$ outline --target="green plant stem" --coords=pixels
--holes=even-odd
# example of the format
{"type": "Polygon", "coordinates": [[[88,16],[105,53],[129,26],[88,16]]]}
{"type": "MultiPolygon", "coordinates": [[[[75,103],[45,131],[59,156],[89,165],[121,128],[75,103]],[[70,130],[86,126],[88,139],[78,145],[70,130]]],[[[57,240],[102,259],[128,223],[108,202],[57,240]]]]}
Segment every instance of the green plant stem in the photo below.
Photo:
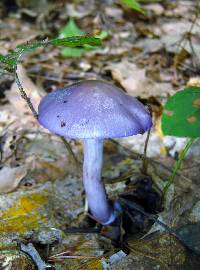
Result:
{"type": "Polygon", "coordinates": [[[149,129],[147,135],[145,142],[144,149],[144,153],[142,158],[143,164],[143,172],[146,176],[147,172],[148,166],[147,151],[147,148],[149,140],[151,129],[149,129]]]}
{"type": "Polygon", "coordinates": [[[63,142],[68,151],[72,157],[78,168],[80,167],[80,163],[76,157],[68,141],[63,137],[59,136],[63,142]]]}
{"type": "Polygon", "coordinates": [[[193,143],[196,139],[197,138],[190,138],[186,144],[184,148],[180,153],[179,157],[174,166],[173,169],[172,173],[169,179],[168,180],[168,181],[164,188],[163,193],[163,198],[167,197],[166,196],[166,194],[172,183],[173,183],[177,172],[181,166],[182,162],[186,155],[189,149],[193,143]]]}
{"type": "Polygon", "coordinates": [[[28,97],[21,84],[17,73],[17,67],[16,65],[15,72],[15,81],[17,85],[20,92],[21,96],[26,102],[30,109],[33,114],[33,115],[37,120],[38,116],[38,115],[34,107],[33,108],[33,104],[31,102],[30,98],[28,97]]]}

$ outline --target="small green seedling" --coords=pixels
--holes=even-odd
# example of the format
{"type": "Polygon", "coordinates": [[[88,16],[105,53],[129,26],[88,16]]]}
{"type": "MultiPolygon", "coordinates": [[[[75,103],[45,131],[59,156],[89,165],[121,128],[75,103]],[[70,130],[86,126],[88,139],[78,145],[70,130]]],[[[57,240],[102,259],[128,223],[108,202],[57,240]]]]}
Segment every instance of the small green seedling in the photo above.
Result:
{"type": "Polygon", "coordinates": [[[143,10],[138,2],[139,1],[133,0],[120,0],[120,3],[126,6],[131,9],[133,9],[133,10],[144,14],[145,13],[144,10],[143,10]]]}
{"type": "Polygon", "coordinates": [[[171,175],[167,183],[164,188],[163,194],[164,198],[169,188],[174,181],[174,179],[179,168],[189,149],[195,140],[200,137],[200,87],[187,87],[181,91],[177,92],[174,96],[170,97],[164,107],[164,110],[162,116],[162,130],[165,135],[171,135],[179,137],[188,137],[189,139],[184,148],[181,152],[178,159],[175,164],[171,175]]]}
{"type": "MultiPolygon", "coordinates": [[[[73,58],[80,57],[85,53],[88,51],[93,50],[97,48],[94,44],[94,46],[87,44],[83,45],[85,46],[79,47],[69,47],[65,48],[61,51],[61,55],[65,58],[73,58]]],[[[80,37],[85,35],[85,32],[80,29],[72,18],[71,18],[62,30],[60,31],[59,38],[69,38],[74,36],[78,36],[80,37]]],[[[96,37],[102,40],[103,39],[107,37],[107,32],[105,31],[103,31],[97,36],[96,37]]]]}

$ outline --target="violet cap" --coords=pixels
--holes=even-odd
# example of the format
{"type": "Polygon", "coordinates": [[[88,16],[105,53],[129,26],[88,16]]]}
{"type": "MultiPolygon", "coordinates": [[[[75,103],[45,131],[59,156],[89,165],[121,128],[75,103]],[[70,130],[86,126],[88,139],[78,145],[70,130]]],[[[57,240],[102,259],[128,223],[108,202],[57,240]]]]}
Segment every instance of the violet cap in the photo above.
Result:
{"type": "Polygon", "coordinates": [[[39,106],[38,113],[38,120],[40,124],[52,132],[66,138],[103,138],[114,138],[125,137],[145,133],[152,125],[152,119],[148,110],[135,98],[128,95],[118,87],[103,81],[93,80],[88,80],[77,83],[55,91],[43,98],[39,106]]]}

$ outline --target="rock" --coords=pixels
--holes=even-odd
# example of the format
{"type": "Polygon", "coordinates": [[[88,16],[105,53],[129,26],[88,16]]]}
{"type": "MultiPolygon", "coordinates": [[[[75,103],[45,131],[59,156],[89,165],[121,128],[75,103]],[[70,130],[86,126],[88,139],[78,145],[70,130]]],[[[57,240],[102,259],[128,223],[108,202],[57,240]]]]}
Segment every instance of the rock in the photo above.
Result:
{"type": "Polygon", "coordinates": [[[135,47],[137,48],[141,48],[145,51],[143,52],[153,53],[158,51],[162,49],[164,45],[160,39],[154,38],[155,39],[149,38],[145,38],[142,40],[140,40],[135,43],[135,47]]]}
{"type": "MultiPolygon", "coordinates": [[[[178,236],[185,244],[188,247],[192,250],[197,254],[200,255],[200,223],[198,222],[199,223],[189,224],[185,225],[177,229],[176,232],[178,236]]],[[[195,268],[190,268],[193,269],[195,268]]]]}
{"type": "Polygon", "coordinates": [[[25,192],[22,190],[11,193],[4,195],[0,195],[0,208],[1,212],[0,217],[2,221],[0,224],[0,232],[3,234],[16,233],[21,234],[25,234],[29,232],[33,229],[38,229],[44,226],[50,226],[51,223],[49,218],[47,218],[47,206],[48,200],[47,191],[49,187],[49,183],[30,191],[25,192]]]}
{"type": "Polygon", "coordinates": [[[193,207],[189,217],[189,219],[192,223],[199,222],[200,222],[200,201],[198,201],[193,207]]]}
{"type": "Polygon", "coordinates": [[[114,18],[116,22],[119,22],[123,21],[123,10],[120,8],[119,8],[112,6],[108,6],[106,7],[105,5],[105,14],[109,17],[114,18]]]}
{"type": "Polygon", "coordinates": [[[63,236],[63,232],[61,230],[54,228],[46,228],[34,234],[32,238],[34,242],[44,245],[48,245],[61,242],[63,236]]]}
{"type": "Polygon", "coordinates": [[[17,270],[36,270],[35,266],[32,260],[24,253],[20,251],[16,250],[1,250],[0,253],[0,269],[3,270],[10,270],[8,269],[17,270]]]}

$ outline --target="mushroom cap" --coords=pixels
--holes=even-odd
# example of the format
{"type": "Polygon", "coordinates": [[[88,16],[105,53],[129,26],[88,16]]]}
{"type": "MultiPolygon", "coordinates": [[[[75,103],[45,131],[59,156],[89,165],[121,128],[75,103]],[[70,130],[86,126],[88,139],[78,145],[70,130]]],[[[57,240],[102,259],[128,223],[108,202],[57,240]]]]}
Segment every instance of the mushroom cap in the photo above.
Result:
{"type": "Polygon", "coordinates": [[[107,82],[95,80],[88,80],[73,84],[62,89],[59,89],[45,96],[40,102],[38,110],[38,120],[40,124],[52,132],[66,138],[114,138],[125,137],[137,134],[142,134],[152,126],[152,119],[148,110],[135,98],[126,94],[126,93],[119,88],[107,82]]]}

